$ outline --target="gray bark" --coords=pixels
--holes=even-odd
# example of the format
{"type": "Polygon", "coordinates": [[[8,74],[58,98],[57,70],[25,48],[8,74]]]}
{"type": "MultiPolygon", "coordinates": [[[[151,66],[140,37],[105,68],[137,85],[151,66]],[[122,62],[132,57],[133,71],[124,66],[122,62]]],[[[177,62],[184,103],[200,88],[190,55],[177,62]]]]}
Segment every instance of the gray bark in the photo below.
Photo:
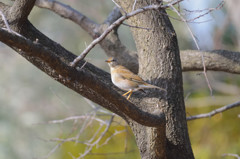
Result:
{"type": "MultiPolygon", "coordinates": [[[[188,135],[188,131],[186,122],[182,83],[182,75],[179,51],[176,34],[167,16],[163,15],[167,13],[163,10],[154,10],[130,18],[128,22],[133,26],[140,26],[146,28],[151,28],[151,31],[133,28],[132,29],[133,36],[137,47],[137,49],[139,60],[139,74],[142,78],[150,83],[166,88],[167,92],[166,96],[162,91],[153,90],[149,91],[147,97],[143,98],[140,102],[141,109],[146,110],[149,112],[164,112],[166,119],[166,126],[160,125],[158,127],[152,128],[146,127],[130,121],[130,125],[135,135],[140,152],[143,159],[155,159],[160,158],[177,159],[175,158],[187,159],[194,158],[193,155],[190,142],[188,135]]],[[[131,11],[134,1],[125,0],[117,1],[117,3],[127,12],[131,11]]],[[[158,3],[155,1],[142,1],[138,0],[135,7],[138,8],[149,5],[151,3],[158,3]]]]}

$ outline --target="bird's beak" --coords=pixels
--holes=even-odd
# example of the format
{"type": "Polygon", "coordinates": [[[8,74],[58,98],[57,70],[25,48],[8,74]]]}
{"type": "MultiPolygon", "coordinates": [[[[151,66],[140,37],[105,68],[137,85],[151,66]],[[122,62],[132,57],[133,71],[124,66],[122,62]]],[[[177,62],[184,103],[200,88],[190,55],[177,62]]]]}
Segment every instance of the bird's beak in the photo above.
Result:
{"type": "Polygon", "coordinates": [[[105,60],[105,62],[110,63],[112,61],[108,60],[105,60]]]}

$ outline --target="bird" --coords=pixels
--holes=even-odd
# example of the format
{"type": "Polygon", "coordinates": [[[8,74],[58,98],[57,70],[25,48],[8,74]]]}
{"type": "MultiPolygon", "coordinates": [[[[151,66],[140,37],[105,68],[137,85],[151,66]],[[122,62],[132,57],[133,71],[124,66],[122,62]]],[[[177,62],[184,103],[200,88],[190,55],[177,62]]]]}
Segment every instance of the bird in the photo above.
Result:
{"type": "Polygon", "coordinates": [[[119,64],[118,64],[117,60],[113,57],[111,57],[104,61],[107,62],[110,68],[111,78],[113,84],[122,90],[126,91],[128,91],[121,96],[127,96],[128,94],[127,100],[129,100],[133,92],[145,89],[146,88],[154,88],[166,91],[166,90],[157,86],[152,85],[145,82],[142,78],[135,74],[125,67],[119,64]]]}

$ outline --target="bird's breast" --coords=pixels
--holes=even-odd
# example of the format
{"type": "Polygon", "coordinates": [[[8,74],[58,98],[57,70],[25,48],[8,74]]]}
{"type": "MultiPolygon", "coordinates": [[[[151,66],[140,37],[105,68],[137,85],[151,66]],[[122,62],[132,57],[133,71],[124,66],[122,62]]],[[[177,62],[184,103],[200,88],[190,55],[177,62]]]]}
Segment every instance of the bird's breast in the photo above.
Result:
{"type": "Polygon", "coordinates": [[[138,86],[135,82],[125,79],[122,77],[116,74],[111,74],[111,79],[114,85],[123,90],[127,91],[131,90],[136,91],[138,88],[138,86]]]}

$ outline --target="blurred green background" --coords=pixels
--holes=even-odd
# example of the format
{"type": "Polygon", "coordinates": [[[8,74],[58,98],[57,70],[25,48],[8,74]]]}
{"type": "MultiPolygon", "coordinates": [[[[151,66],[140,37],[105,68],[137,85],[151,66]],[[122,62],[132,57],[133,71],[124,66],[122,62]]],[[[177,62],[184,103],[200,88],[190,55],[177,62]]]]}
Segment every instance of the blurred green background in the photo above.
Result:
{"type": "MultiPolygon", "coordinates": [[[[76,157],[85,151],[86,147],[83,143],[67,142],[62,144],[56,139],[69,138],[75,136],[80,131],[81,127],[85,123],[81,120],[69,121],[59,124],[49,124],[48,121],[62,119],[72,116],[83,115],[91,111],[92,108],[90,103],[78,94],[61,85],[36,68],[19,55],[2,43],[0,43],[0,72],[1,76],[0,81],[0,159],[6,158],[10,159],[43,158],[47,156],[51,159],[71,158],[76,157]],[[57,144],[62,145],[57,148],[57,144]],[[55,147],[56,150],[51,154],[55,147]]],[[[197,159],[231,158],[233,157],[221,157],[225,153],[231,153],[240,154],[240,124],[239,120],[240,108],[236,108],[208,119],[200,119],[188,122],[190,136],[194,153],[197,159]]],[[[187,116],[208,112],[221,106],[238,101],[240,96],[240,76],[221,72],[208,72],[208,76],[214,91],[212,96],[211,96],[203,75],[196,72],[183,73],[184,83],[185,99],[187,110],[187,116]]],[[[238,25],[230,15],[238,15],[237,9],[235,14],[230,13],[231,5],[227,4],[220,10],[215,11],[201,18],[195,20],[190,26],[197,38],[200,46],[202,50],[223,49],[228,49],[232,51],[239,51],[239,38],[238,25]]],[[[41,31],[46,35],[77,55],[91,42],[92,38],[78,26],[70,21],[62,18],[50,11],[34,7],[29,20],[41,31]]],[[[99,143],[101,145],[108,139],[108,143],[99,147],[94,146],[91,152],[86,158],[118,159],[131,158],[140,158],[138,150],[131,131],[126,125],[123,120],[118,117],[114,117],[114,121],[108,132],[99,143]],[[117,131],[124,131],[116,135],[112,135],[117,131]]],[[[89,17],[97,23],[102,23],[114,5],[112,1],[106,0],[91,1],[83,0],[60,1],[73,7],[89,17]]],[[[196,49],[193,41],[183,22],[171,19],[177,32],[180,49],[196,49]]],[[[108,67],[105,63],[106,56],[100,47],[96,46],[88,55],[86,59],[98,67],[108,71],[108,67]]],[[[216,7],[218,1],[197,0],[199,1],[190,0],[183,3],[184,7],[190,10],[216,7]]],[[[99,128],[99,122],[91,122],[79,138],[83,141],[88,140],[99,130],[99,137],[106,127],[99,128]]],[[[122,41],[129,49],[135,49],[134,42],[130,34],[129,28],[125,26],[121,26],[119,30],[119,34],[122,41]]],[[[185,12],[187,20],[196,17],[202,12],[196,14],[185,12]]],[[[109,120],[109,116],[105,116],[100,118],[105,121],[109,120]]],[[[168,10],[169,15],[176,17],[176,14],[168,10]]],[[[13,2],[5,0],[9,5],[13,2]]]]}

